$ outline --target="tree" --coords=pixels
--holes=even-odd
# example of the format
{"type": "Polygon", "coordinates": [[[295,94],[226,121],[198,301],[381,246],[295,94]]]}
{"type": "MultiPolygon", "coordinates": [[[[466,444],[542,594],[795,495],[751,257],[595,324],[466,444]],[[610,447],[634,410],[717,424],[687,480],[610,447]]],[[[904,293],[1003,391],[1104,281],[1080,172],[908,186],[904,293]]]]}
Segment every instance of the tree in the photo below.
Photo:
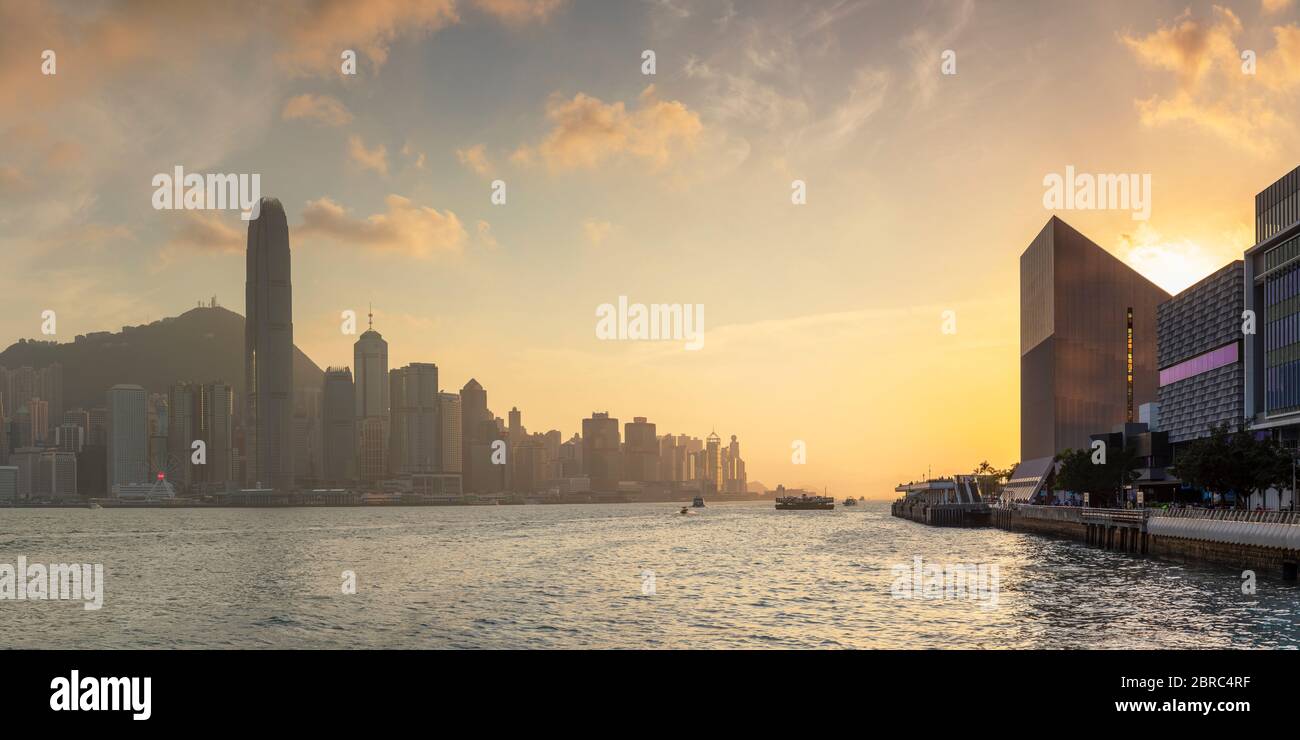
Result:
{"type": "Polygon", "coordinates": [[[1138,478],[1137,469],[1140,459],[1132,446],[1125,446],[1108,452],[1104,463],[1093,463],[1093,451],[1067,449],[1055,456],[1054,460],[1062,464],[1056,476],[1056,489],[1090,494],[1093,506],[1114,506],[1122,499],[1124,488],[1138,478]]]}
{"type": "Polygon", "coordinates": [[[1292,459],[1290,454],[1271,438],[1259,439],[1241,424],[1233,432],[1226,423],[1209,428],[1209,435],[1192,441],[1179,453],[1177,461],[1172,469],[1175,475],[1189,485],[1220,495],[1234,492],[1239,506],[1244,506],[1249,495],[1255,491],[1282,486],[1290,481],[1292,470],[1292,459]]]}

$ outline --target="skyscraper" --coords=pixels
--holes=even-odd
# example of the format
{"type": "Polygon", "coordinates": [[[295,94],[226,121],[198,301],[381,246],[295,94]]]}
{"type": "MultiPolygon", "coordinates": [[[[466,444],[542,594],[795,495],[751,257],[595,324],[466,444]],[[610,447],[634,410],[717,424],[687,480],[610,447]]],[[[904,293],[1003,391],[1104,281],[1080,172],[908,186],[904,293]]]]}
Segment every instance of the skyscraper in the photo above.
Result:
{"type": "Polygon", "coordinates": [[[1091,444],[1090,434],[1109,430],[1119,424],[1136,421],[1139,406],[1157,400],[1157,306],[1171,296],[1059,219],[1054,215],[1020,257],[1021,315],[1021,462],[1053,456],[1067,448],[1086,449],[1091,444]]]}
{"type": "Polygon", "coordinates": [[[356,461],[357,448],[355,387],[350,369],[330,367],[324,373],[323,404],[324,451],[324,478],[331,485],[338,485],[343,482],[355,480],[357,476],[356,461]]]}
{"type": "Polygon", "coordinates": [[[623,469],[620,445],[620,433],[617,418],[611,418],[607,412],[593,412],[591,417],[582,420],[583,455],[584,471],[590,478],[592,490],[599,491],[608,491],[617,489],[618,483],[622,478],[623,469]]]}
{"type": "Polygon", "coordinates": [[[656,424],[648,422],[646,417],[634,417],[634,421],[624,424],[624,468],[623,479],[642,482],[659,480],[658,469],[658,442],[656,434],[656,424]]]}
{"type": "Polygon", "coordinates": [[[463,452],[462,448],[463,432],[462,428],[463,414],[460,394],[443,392],[438,394],[441,456],[441,473],[462,473],[462,462],[463,452]]]}
{"type": "Polygon", "coordinates": [[[724,465],[722,459],[721,439],[715,432],[711,432],[706,439],[704,470],[706,485],[715,493],[724,491],[724,465]]]}
{"type": "Polygon", "coordinates": [[[476,466],[474,456],[481,454],[478,449],[488,441],[484,423],[490,419],[487,409],[487,395],[485,389],[472,377],[460,391],[462,422],[461,426],[462,444],[462,475],[464,490],[468,492],[477,492],[486,481],[478,480],[476,474],[486,462],[480,460],[476,466]]]}
{"type": "Polygon", "coordinates": [[[363,481],[376,481],[388,475],[389,422],[390,404],[390,383],[388,375],[388,345],[380,333],[373,329],[373,314],[371,314],[368,328],[354,344],[355,394],[355,411],[358,439],[358,474],[363,481]]]}
{"type": "Polygon", "coordinates": [[[1300,315],[1294,310],[1300,302],[1300,168],[1296,168],[1256,195],[1256,244],[1246,251],[1244,263],[1244,309],[1254,317],[1257,331],[1244,333],[1244,413],[1256,431],[1266,431],[1285,446],[1293,449],[1300,445],[1300,315]]]}
{"type": "Polygon", "coordinates": [[[293,341],[290,248],[286,216],[279,200],[264,197],[260,202],[260,216],[249,222],[247,248],[245,340],[245,444],[247,481],[280,490],[291,490],[294,484],[293,453],[293,341]]]}
{"type": "Polygon", "coordinates": [[[136,385],[115,385],[107,393],[107,431],[108,443],[107,466],[107,487],[110,492],[118,485],[142,484],[148,481],[148,449],[146,409],[147,395],[143,387],[136,385]]]}
{"type": "Polygon", "coordinates": [[[441,472],[441,450],[438,417],[438,368],[433,363],[413,363],[408,366],[390,371],[391,437],[390,464],[393,472],[400,475],[441,472]]]}

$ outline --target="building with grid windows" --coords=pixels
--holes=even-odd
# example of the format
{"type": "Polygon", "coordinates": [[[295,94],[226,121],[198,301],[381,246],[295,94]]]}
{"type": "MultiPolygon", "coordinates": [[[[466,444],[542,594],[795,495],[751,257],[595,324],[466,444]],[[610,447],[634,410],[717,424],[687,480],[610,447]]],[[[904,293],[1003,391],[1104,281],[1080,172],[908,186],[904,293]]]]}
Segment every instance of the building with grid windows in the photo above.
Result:
{"type": "Polygon", "coordinates": [[[1281,178],[1256,196],[1256,244],[1246,252],[1244,271],[1246,318],[1243,337],[1245,348],[1245,408],[1254,429],[1269,431],[1286,446],[1295,448],[1300,432],[1300,167],[1281,178]],[[1249,332],[1248,320],[1254,317],[1254,333],[1249,332]]]}

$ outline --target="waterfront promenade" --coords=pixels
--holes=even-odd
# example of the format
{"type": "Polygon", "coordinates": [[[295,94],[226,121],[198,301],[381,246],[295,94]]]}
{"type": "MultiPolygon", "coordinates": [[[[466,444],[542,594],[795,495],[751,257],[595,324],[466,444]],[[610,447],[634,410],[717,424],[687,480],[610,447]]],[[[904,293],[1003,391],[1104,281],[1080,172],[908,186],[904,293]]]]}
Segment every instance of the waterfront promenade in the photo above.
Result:
{"type": "Polygon", "coordinates": [[[1077,540],[1092,546],[1175,561],[1208,563],[1258,571],[1263,575],[1295,581],[1300,560],[1300,512],[1186,509],[1110,509],[1062,506],[996,505],[987,503],[935,504],[899,499],[890,506],[893,516],[933,526],[980,527],[985,526],[1077,540]]]}

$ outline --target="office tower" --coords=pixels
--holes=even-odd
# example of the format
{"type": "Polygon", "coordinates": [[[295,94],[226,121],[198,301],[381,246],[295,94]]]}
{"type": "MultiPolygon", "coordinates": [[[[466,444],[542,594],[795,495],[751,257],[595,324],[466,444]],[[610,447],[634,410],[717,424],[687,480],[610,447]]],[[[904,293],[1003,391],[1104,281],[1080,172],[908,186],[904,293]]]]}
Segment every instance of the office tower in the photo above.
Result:
{"type": "Polygon", "coordinates": [[[392,471],[399,475],[440,472],[442,451],[439,439],[438,408],[438,369],[433,363],[413,363],[405,367],[390,371],[390,406],[391,410],[390,463],[392,471]]]}
{"type": "Polygon", "coordinates": [[[39,478],[39,461],[42,449],[34,447],[23,447],[14,451],[10,460],[12,466],[16,468],[18,472],[16,489],[17,493],[16,500],[23,501],[33,499],[38,488],[39,478]]]}
{"type": "Polygon", "coordinates": [[[19,471],[17,467],[5,465],[0,467],[0,502],[9,503],[15,503],[18,499],[18,483],[19,471]]]}
{"type": "Polygon", "coordinates": [[[107,446],[107,408],[103,407],[97,407],[88,410],[88,440],[87,444],[105,447],[107,446]]]}
{"type": "Polygon", "coordinates": [[[521,417],[521,413],[517,407],[512,407],[508,415],[509,422],[508,431],[508,438],[512,446],[523,441],[527,435],[522,425],[521,417]]]}
{"type": "Polygon", "coordinates": [[[109,492],[106,475],[107,459],[107,451],[105,446],[87,444],[77,456],[77,475],[78,495],[84,498],[99,497],[107,496],[109,492]]]}
{"type": "Polygon", "coordinates": [[[321,458],[323,451],[323,435],[321,419],[322,388],[299,388],[294,391],[294,468],[295,476],[301,486],[304,480],[315,486],[323,473],[321,458]]]}
{"type": "Polygon", "coordinates": [[[540,437],[520,440],[512,449],[511,469],[511,490],[517,493],[532,493],[541,489],[545,481],[545,471],[546,465],[545,446],[540,437]]]}
{"type": "Polygon", "coordinates": [[[39,397],[39,383],[37,373],[32,367],[25,366],[8,371],[6,381],[6,402],[11,414],[15,414],[20,409],[26,406],[28,402],[33,398],[39,397]]]}
{"type": "Polygon", "coordinates": [[[1053,215],[1020,258],[1021,316],[1021,461],[1050,457],[1067,448],[1084,449],[1090,447],[1090,434],[1136,420],[1139,406],[1157,400],[1158,372],[1156,365],[1156,307],[1171,296],[1053,215]]]}
{"type": "Polygon", "coordinates": [[[740,454],[740,446],[736,435],[732,435],[728,447],[724,449],[724,490],[728,493],[745,493],[747,489],[747,475],[745,471],[745,464],[740,454]]]}
{"type": "Polygon", "coordinates": [[[64,393],[63,389],[64,381],[63,366],[59,363],[54,363],[38,371],[36,375],[36,386],[35,391],[37,396],[48,403],[48,419],[54,421],[61,419],[64,411],[63,402],[64,393]]]}
{"type": "Polygon", "coordinates": [[[607,412],[593,412],[591,417],[582,420],[583,453],[584,471],[590,478],[592,491],[607,491],[616,490],[622,477],[623,469],[620,445],[620,433],[617,418],[611,418],[607,412]]]}
{"type": "Polygon", "coordinates": [[[370,483],[385,479],[388,474],[388,424],[385,419],[378,417],[366,417],[357,420],[359,440],[358,445],[358,470],[361,481],[370,483]]]}
{"type": "Polygon", "coordinates": [[[160,469],[167,473],[168,480],[177,488],[186,489],[192,484],[192,472],[190,463],[192,443],[197,438],[196,398],[201,392],[195,383],[176,383],[169,390],[167,407],[168,411],[166,427],[168,453],[166,462],[160,469]]]}
{"type": "Polygon", "coordinates": [[[1206,435],[1210,427],[1224,423],[1235,429],[1244,419],[1244,366],[1241,360],[1242,316],[1244,308],[1244,262],[1234,261],[1158,306],[1158,336],[1159,400],[1158,420],[1150,430],[1168,432],[1169,442],[1175,445],[1206,435]]]}
{"type": "Polygon", "coordinates": [[[1245,414],[1255,430],[1268,432],[1286,447],[1295,448],[1300,438],[1300,315],[1294,311],[1300,300],[1300,167],[1288,173],[1256,196],[1256,244],[1246,252],[1244,261],[1245,309],[1255,317],[1256,333],[1245,333],[1245,414]]]}
{"type": "Polygon", "coordinates": [[[356,455],[357,451],[355,386],[350,368],[329,367],[324,374],[322,421],[324,432],[323,477],[332,486],[357,479],[356,455]]]}
{"type": "Polygon", "coordinates": [[[462,425],[463,413],[460,394],[442,392],[438,394],[439,410],[438,414],[440,429],[441,473],[462,473],[463,455],[462,443],[463,437],[462,425]]]}
{"type": "Polygon", "coordinates": [[[31,431],[32,445],[37,446],[45,446],[49,440],[50,432],[50,421],[49,404],[44,400],[36,398],[28,401],[27,406],[31,431]]]}
{"type": "Polygon", "coordinates": [[[245,340],[245,410],[244,415],[247,482],[280,490],[290,490],[294,487],[292,407],[293,399],[293,341],[290,244],[286,217],[280,201],[262,197],[259,217],[249,221],[247,245],[245,340]]]}
{"type": "Polygon", "coordinates": [[[480,481],[476,479],[475,473],[490,462],[488,460],[476,461],[481,449],[486,449],[486,432],[484,423],[491,418],[487,408],[487,395],[485,389],[474,379],[470,379],[460,391],[462,419],[461,429],[462,439],[462,471],[463,487],[466,492],[477,492],[480,481]]]}
{"type": "Polygon", "coordinates": [[[706,439],[706,444],[704,462],[704,478],[709,490],[716,493],[724,491],[723,474],[724,465],[722,461],[721,438],[712,431],[706,439]]]}
{"type": "Polygon", "coordinates": [[[369,327],[354,344],[355,400],[355,412],[358,438],[358,473],[362,480],[372,482],[388,476],[388,446],[390,399],[390,385],[388,369],[388,344],[378,332],[373,329],[373,314],[370,314],[369,327]]]}
{"type": "Polygon", "coordinates": [[[77,408],[66,410],[62,417],[62,424],[72,424],[81,428],[85,434],[84,443],[90,444],[90,415],[84,408],[77,408]]]}
{"type": "Polygon", "coordinates": [[[549,482],[563,477],[560,465],[560,449],[563,442],[562,433],[558,430],[550,430],[540,436],[545,451],[546,465],[544,480],[549,482]]]}
{"type": "Polygon", "coordinates": [[[78,497],[76,454],[59,450],[44,450],[39,456],[37,476],[38,480],[36,497],[48,500],[68,500],[78,497]]]}
{"type": "Polygon", "coordinates": [[[148,481],[148,445],[146,411],[147,397],[145,389],[137,385],[115,385],[107,393],[107,435],[108,439],[106,483],[110,492],[118,485],[142,484],[148,481]]]}
{"type": "Polygon", "coordinates": [[[85,444],[85,429],[74,423],[64,423],[55,428],[54,444],[58,449],[76,454],[81,452],[85,444]]]}
{"type": "Polygon", "coordinates": [[[658,469],[658,444],[655,424],[648,422],[646,417],[634,417],[634,421],[624,424],[624,471],[622,476],[624,480],[643,482],[659,480],[658,469]]]}
{"type": "Polygon", "coordinates": [[[232,434],[233,392],[228,384],[219,381],[211,383],[176,383],[169,391],[167,400],[165,465],[158,469],[166,473],[168,479],[174,486],[187,488],[195,485],[222,484],[235,479],[231,469],[233,438],[232,434]],[[204,464],[194,464],[194,444],[197,440],[204,443],[204,464]]]}

